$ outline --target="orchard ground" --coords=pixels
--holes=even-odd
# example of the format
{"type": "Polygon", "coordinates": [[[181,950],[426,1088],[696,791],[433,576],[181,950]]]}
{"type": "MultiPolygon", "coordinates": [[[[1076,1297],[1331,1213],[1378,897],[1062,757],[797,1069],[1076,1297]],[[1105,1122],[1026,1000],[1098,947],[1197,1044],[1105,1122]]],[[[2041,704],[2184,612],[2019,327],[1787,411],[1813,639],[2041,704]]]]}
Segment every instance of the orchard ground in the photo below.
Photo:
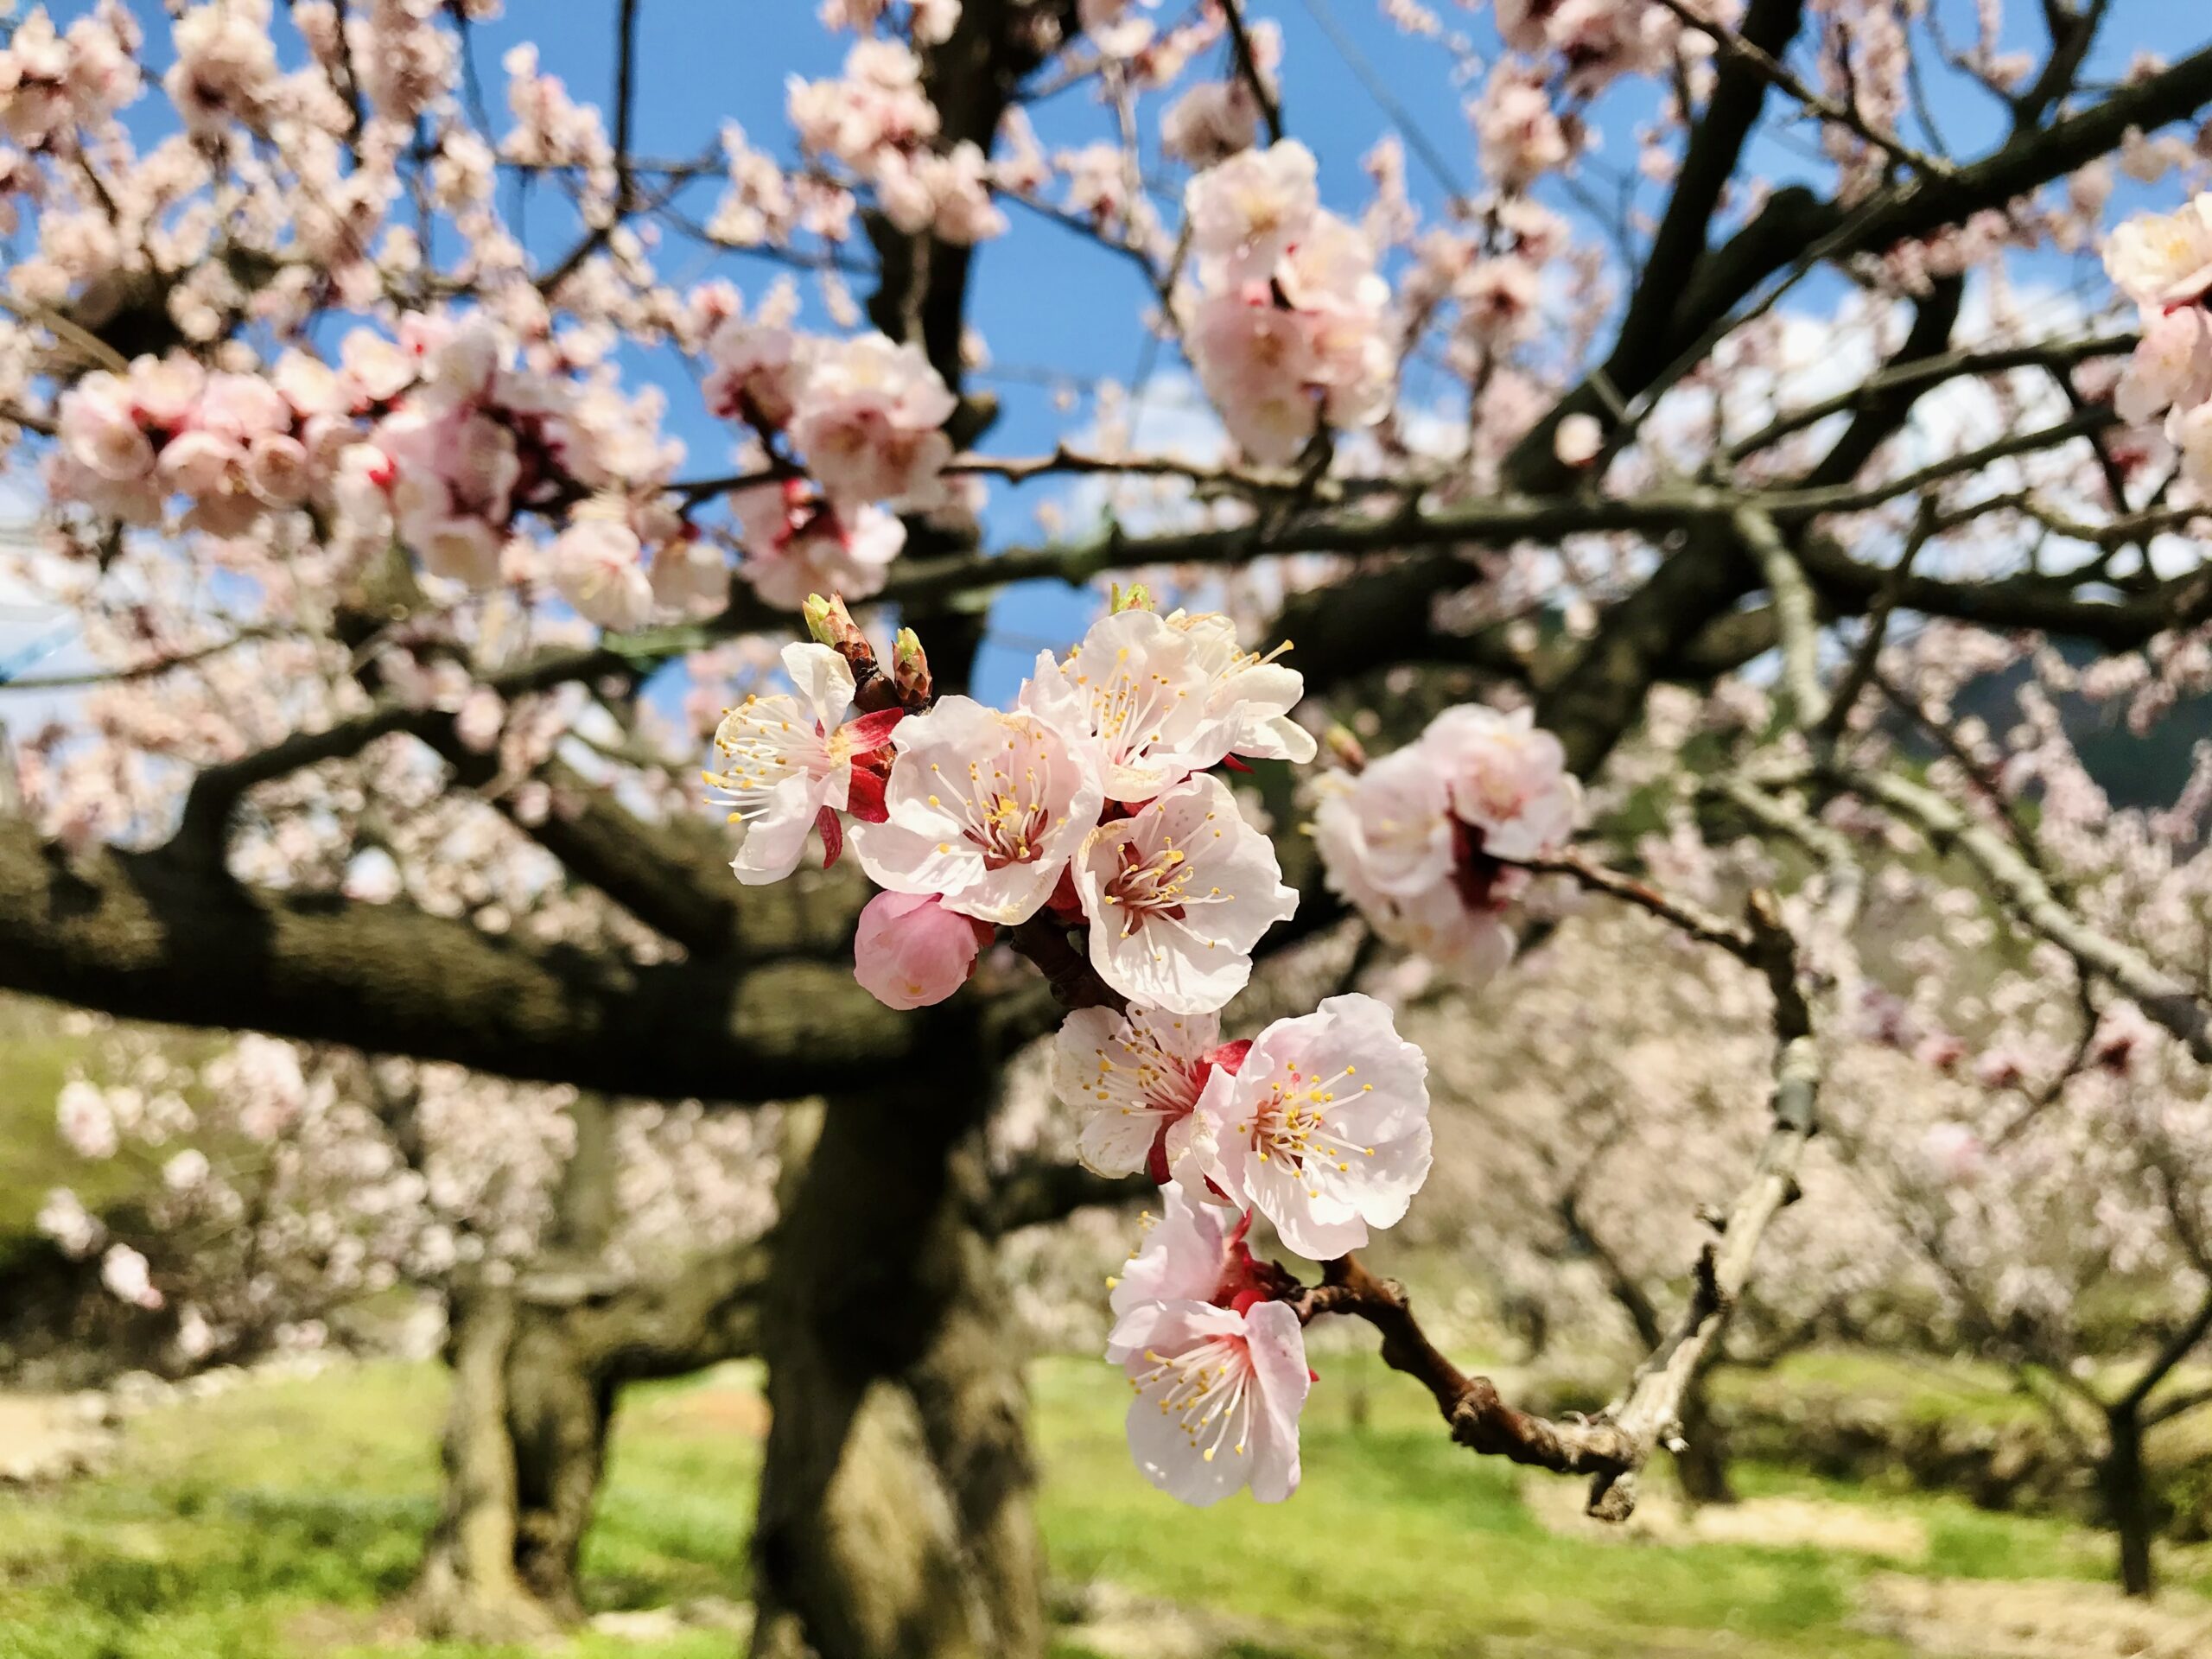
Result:
{"type": "MultiPolygon", "coordinates": [[[[2154,1608],[2125,1607],[2108,1586],[2110,1541],[2062,1522],[1981,1513],[1958,1499],[1879,1493],[1747,1467],[1742,1508],[1688,1521],[1657,1491],[1641,1534],[1595,1537],[1572,1519],[1573,1487],[1459,1452],[1433,1431],[1417,1390],[1384,1372],[1354,1377],[1307,1425],[1305,1488],[1290,1504],[1198,1514],[1152,1492],[1129,1467],[1121,1431],[1125,1386],[1104,1365],[1057,1357],[1033,1366],[1046,1535],[1064,1624],[1055,1655],[1421,1659],[1471,1655],[1868,1658],[1917,1654],[2180,1659],[2212,1651],[2212,1547],[2162,1552],[2169,1587],[2154,1608]],[[1366,1421],[1352,1422],[1345,1407],[1364,1395],[1366,1421]]],[[[412,1643],[382,1610],[405,1588],[434,1512],[443,1374],[438,1367],[376,1361],[158,1406],[130,1419],[108,1471],[54,1489],[0,1493],[0,1653],[7,1659],[265,1659],[295,1654],[483,1655],[487,1649],[412,1643]]],[[[749,1366],[629,1395],[584,1567],[594,1628],[569,1647],[575,1655],[701,1659],[739,1646],[752,1502],[766,1414],[749,1366]]]]}

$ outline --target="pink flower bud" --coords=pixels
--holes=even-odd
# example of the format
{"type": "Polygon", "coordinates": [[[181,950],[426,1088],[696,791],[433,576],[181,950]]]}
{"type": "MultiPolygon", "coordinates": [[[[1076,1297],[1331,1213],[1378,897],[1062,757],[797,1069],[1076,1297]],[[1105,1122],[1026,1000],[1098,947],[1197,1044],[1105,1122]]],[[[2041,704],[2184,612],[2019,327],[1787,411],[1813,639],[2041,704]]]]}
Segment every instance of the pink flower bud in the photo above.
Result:
{"type": "Polygon", "coordinates": [[[939,1003],[953,995],[970,976],[980,948],[992,935],[989,926],[944,908],[937,895],[917,895],[884,892],[869,902],[860,916],[855,942],[855,979],[878,1000],[892,1008],[908,1009],[939,1003]]]}

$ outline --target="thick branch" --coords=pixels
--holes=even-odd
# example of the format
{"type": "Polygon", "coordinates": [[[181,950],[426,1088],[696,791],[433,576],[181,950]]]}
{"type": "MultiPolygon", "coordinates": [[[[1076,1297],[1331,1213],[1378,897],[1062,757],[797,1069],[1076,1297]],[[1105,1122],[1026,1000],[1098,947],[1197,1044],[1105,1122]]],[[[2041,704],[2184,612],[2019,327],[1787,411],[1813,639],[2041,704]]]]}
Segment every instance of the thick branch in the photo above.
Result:
{"type": "Polygon", "coordinates": [[[727,961],[636,965],[613,955],[500,936],[403,904],[350,903],[327,896],[255,893],[205,867],[167,855],[98,851],[67,861],[24,823],[0,823],[0,988],[66,1000],[124,1016],[194,1026],[251,1028],[295,1038],[448,1060],[499,1074],[647,1096],[744,1102],[793,1097],[830,1087],[874,1084],[890,1071],[910,1072],[963,1044],[964,1015],[950,1007],[937,1016],[893,1014],[859,988],[844,963],[795,961],[750,969],[727,961]]]}

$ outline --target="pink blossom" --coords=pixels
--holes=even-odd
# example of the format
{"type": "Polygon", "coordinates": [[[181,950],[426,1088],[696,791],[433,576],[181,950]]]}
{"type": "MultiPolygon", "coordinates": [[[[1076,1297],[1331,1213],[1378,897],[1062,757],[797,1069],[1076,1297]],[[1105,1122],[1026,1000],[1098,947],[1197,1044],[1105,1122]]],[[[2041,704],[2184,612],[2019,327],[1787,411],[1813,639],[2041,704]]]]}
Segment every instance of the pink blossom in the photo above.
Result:
{"type": "Polygon", "coordinates": [[[1379,893],[1403,899],[1428,892],[1447,875],[1455,859],[1449,788],[1436,756],[1418,743],[1374,760],[1344,789],[1331,792],[1321,810],[1338,822],[1332,838],[1349,856],[1362,884],[1379,893]]]}
{"type": "Polygon", "coordinates": [[[855,977],[862,987],[886,1006],[902,1010],[933,1005],[950,998],[971,976],[979,950],[994,934],[990,925],[947,909],[936,895],[882,892],[861,910],[855,938],[855,977]]]}
{"type": "Polygon", "coordinates": [[[1155,1486],[1185,1503],[1204,1507],[1248,1486],[1259,1502],[1283,1502],[1296,1490],[1300,1476],[1297,1424],[1311,1382],[1298,1316],[1284,1301],[1260,1301],[1242,1311],[1192,1300],[1155,1301],[1133,1310],[1116,1324],[1115,1340],[1136,1395],[1127,1417],[1127,1433],[1136,1465],[1155,1486]]]}
{"type": "Polygon", "coordinates": [[[1255,1038],[1237,1070],[1217,1069],[1198,1104],[1216,1143],[1208,1175],[1236,1205],[1253,1205],[1273,1223],[1287,1247],[1315,1260],[1332,1260],[1366,1243],[1370,1228],[1395,1225],[1427,1176],[1432,1160],[1426,1060],[1418,1048],[1399,1038],[1384,1004],[1352,993],[1326,999],[1313,1014],[1277,1021],[1255,1038]]]}
{"type": "MultiPolygon", "coordinates": [[[[714,738],[721,770],[707,773],[705,780],[722,793],[714,798],[734,808],[729,817],[747,830],[731,868],[745,885],[763,885],[789,876],[803,855],[807,833],[830,816],[825,835],[837,836],[835,814],[854,808],[855,779],[876,761],[898,719],[895,714],[845,721],[856,690],[852,669],[836,652],[817,643],[798,641],[784,647],[780,658],[797,694],[753,695],[725,714],[714,738]]],[[[870,794],[880,786],[879,773],[871,772],[861,787],[870,794]]]]}
{"type": "Polygon", "coordinates": [[[118,1243],[111,1244],[102,1257],[101,1279],[105,1287],[120,1300],[152,1312],[163,1306],[163,1297],[151,1281],[149,1263],[142,1254],[127,1245],[118,1243]]]}
{"type": "Polygon", "coordinates": [[[1268,465],[1286,465],[1294,461],[1318,429],[1319,410],[1312,389],[1317,366],[1308,327],[1294,312],[1274,305],[1268,290],[1256,283],[1246,291],[1211,294],[1199,303],[1188,343],[1201,382],[1239,448],[1253,460],[1268,465]]]}
{"type": "Polygon", "coordinates": [[[649,579],[655,607],[662,611],[692,616],[712,616],[725,608],[729,594],[728,567],[721,549],[700,536],[679,535],[661,544],[652,554],[649,579]]]}
{"type": "Polygon", "coordinates": [[[483,519],[467,517],[433,517],[426,515],[416,517],[410,544],[430,574],[454,581],[472,589],[480,590],[495,585],[500,575],[501,538],[483,519]]]}
{"type": "Polygon", "coordinates": [[[1306,230],[1319,207],[1317,162],[1312,152],[1298,141],[1285,139],[1263,150],[1246,150],[1195,176],[1185,188],[1185,210],[1190,222],[1192,254],[1198,259],[1224,262],[1234,281],[1256,276],[1262,279],[1306,230]]]}
{"type": "Polygon", "coordinates": [[[2212,318],[2200,307],[2189,306],[2147,318],[2143,333],[2116,389],[2113,404],[2122,419],[2133,423],[2152,422],[2171,407],[2189,408],[2212,400],[2212,318]]]}
{"type": "Polygon", "coordinates": [[[1233,700],[1217,707],[1214,690],[1222,655],[1217,635],[1179,626],[1149,609],[1130,608],[1099,619],[1064,661],[1040,652],[1032,677],[1020,690],[1019,704],[1085,738],[1109,799],[1131,804],[1145,801],[1197,772],[1219,763],[1241,730],[1242,718],[1233,700]]]}
{"type": "MultiPolygon", "coordinates": [[[[1213,1203],[1192,1203],[1179,1181],[1167,1180],[1160,1184],[1161,1214],[1142,1216],[1143,1240],[1122,1269],[1109,1281],[1110,1306],[1117,1322],[1160,1302],[1187,1301],[1226,1306],[1247,1286],[1242,1267],[1249,1254],[1243,1243],[1250,1224],[1249,1212],[1236,1212],[1213,1203]]],[[[1130,1357],[1130,1348],[1110,1332],[1105,1356],[1109,1363],[1122,1363],[1130,1357]]]]}
{"type": "Polygon", "coordinates": [[[64,1254],[73,1258],[82,1258],[97,1247],[105,1231],[101,1223],[89,1211],[74,1192],[61,1187],[48,1192],[34,1222],[39,1234],[52,1240],[64,1254]]]}
{"type": "Polygon", "coordinates": [[[731,502],[742,526],[746,556],[738,570],[766,602],[788,610],[799,611],[810,594],[833,594],[855,601],[882,591],[889,567],[905,546],[906,527],[897,516],[872,505],[847,509],[834,509],[797,480],[780,484],[762,485],[732,493],[731,502]]]}
{"type": "Polygon", "coordinates": [[[1427,728],[1418,747],[1445,779],[1455,816],[1482,832],[1481,851],[1494,858],[1523,861],[1558,849],[1571,836],[1580,808],[1580,787],[1565,766],[1564,749],[1554,734],[1535,728],[1531,714],[1525,709],[1506,715],[1480,705],[1462,705],[1442,712],[1427,728]]]}
{"type": "Polygon", "coordinates": [[[1469,105],[1484,168],[1501,187],[1522,188],[1545,173],[1565,165],[1573,153],[1541,71],[1508,60],[1497,63],[1480,97],[1469,105]]]}
{"type": "Polygon", "coordinates": [[[1969,1185],[1983,1172],[1987,1151],[1972,1127],[1950,1119],[1930,1124],[1922,1136],[1921,1152],[1941,1180],[1949,1185],[1969,1185]]]}
{"type": "Polygon", "coordinates": [[[1128,1175],[1148,1169],[1163,1176],[1183,1148],[1172,1141],[1179,1126],[1187,1124],[1211,1066],[1208,1058],[1219,1046],[1218,1018],[1211,1014],[1185,1015],[1138,1007],[1123,1014],[1103,1008],[1080,1009],[1066,1017],[1055,1044],[1052,1065],[1053,1088],[1063,1101],[1083,1116],[1077,1147],[1085,1166],[1107,1175],[1128,1175]]]}
{"type": "Polygon", "coordinates": [[[156,449],[139,423],[128,387],[120,378],[104,370],[86,374],[60,397],[58,408],[59,436],[67,453],[75,462],[104,479],[127,481],[142,478],[153,470],[156,449]]]}
{"type": "Polygon", "coordinates": [[[709,343],[708,353],[715,366],[702,388],[707,407],[718,418],[745,421],[766,432],[779,429],[791,421],[806,378],[806,354],[798,338],[789,328],[734,318],[719,326],[709,343]]]}
{"type": "Polygon", "coordinates": [[[899,893],[941,894],[950,910],[1006,926],[1020,923],[1044,906],[1084,836],[1096,823],[1103,800],[1095,766],[1069,733],[1032,712],[1002,713],[954,695],[900,722],[892,740],[895,753],[886,797],[887,822],[855,825],[855,848],[865,870],[878,885],[899,893]]]}
{"type": "Polygon", "coordinates": [[[1167,108],[1161,119],[1160,141],[1164,151],[1195,168],[1212,168],[1255,143],[1260,111],[1249,86],[1242,79],[1196,83],[1167,108]]]}
{"type": "Polygon", "coordinates": [[[1090,957],[1101,978],[1135,1004],[1190,1015],[1220,1009],[1243,989],[1251,973],[1250,950],[1269,927],[1295,913],[1297,892],[1282,883],[1272,841],[1245,823],[1226,786],[1210,774],[1195,774],[1157,795],[1131,815],[1103,823],[1086,837],[1074,861],[1074,883],[1087,919],[1090,957]]]}
{"type": "Polygon", "coordinates": [[[73,1080],[65,1084],[58,1096],[56,1109],[57,1129],[65,1143],[79,1156],[102,1160],[115,1155],[121,1143],[116,1119],[101,1089],[84,1080],[73,1080]]]}
{"type": "Polygon", "coordinates": [[[1205,713],[1229,724],[1227,754],[1252,759],[1274,759],[1300,764],[1312,760],[1318,751],[1314,736],[1290,716],[1304,693],[1303,676],[1278,660],[1287,645],[1264,654],[1244,651],[1233,620],[1221,613],[1177,613],[1168,615],[1167,623],[1183,632],[1192,645],[1189,668],[1206,683],[1205,713]]]}
{"type": "Polygon", "coordinates": [[[957,402],[918,348],[877,334],[824,345],[817,355],[791,423],[791,436],[806,458],[810,470],[834,505],[850,506],[889,499],[929,501],[938,492],[939,474],[953,451],[940,429],[954,410],[957,402]]]}
{"type": "Polygon", "coordinates": [[[1596,459],[1604,447],[1604,429],[1595,416],[1578,411],[1561,419],[1554,433],[1554,455],[1565,465],[1580,467],[1596,459]]]}
{"type": "Polygon", "coordinates": [[[2171,214],[2140,214],[2124,222],[2114,232],[2104,252],[2104,264],[2114,283],[2141,306],[2153,309],[2201,299],[2212,286],[2212,193],[2202,194],[2171,214]]]}
{"type": "Polygon", "coordinates": [[[601,518],[585,518],[571,524],[556,537],[549,550],[549,564],[556,588],[582,615],[611,630],[627,631],[640,627],[652,615],[654,596],[643,564],[642,549],[636,533],[626,524],[601,518]]]}

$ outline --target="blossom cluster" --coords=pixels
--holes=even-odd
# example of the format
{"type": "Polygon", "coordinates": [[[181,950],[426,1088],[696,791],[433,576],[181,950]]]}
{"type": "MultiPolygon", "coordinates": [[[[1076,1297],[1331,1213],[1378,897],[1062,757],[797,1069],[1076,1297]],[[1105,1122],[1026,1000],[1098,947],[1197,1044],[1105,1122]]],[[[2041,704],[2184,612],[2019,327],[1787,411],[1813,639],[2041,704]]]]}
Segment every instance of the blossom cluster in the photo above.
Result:
{"type": "Polygon", "coordinates": [[[916,708],[898,702],[850,719],[860,686],[847,657],[829,644],[794,643],[782,655],[795,692],[752,696],[725,715],[715,735],[719,769],[707,775],[747,830],[732,868],[748,884],[779,880],[794,870],[815,828],[833,862],[849,830],[861,867],[883,892],[863,915],[855,963],[860,981],[893,1007],[940,1002],[964,982],[990,930],[1019,925],[1041,912],[1087,929],[1090,962],[1103,982],[1134,1003],[1189,1014],[1217,1011],[1246,984],[1256,939],[1295,906],[1268,837],[1247,822],[1214,768],[1235,758],[1309,760],[1316,746],[1289,715],[1303,690],[1300,676],[1275,661],[1242,651],[1228,618],[1129,607],[1100,620],[1065,660],[1043,652],[1008,711],[951,695],[916,708]]]}
{"type": "Polygon", "coordinates": [[[1316,159],[1304,145],[1287,139],[1264,150],[1246,149],[1191,180],[1185,201],[1200,293],[1185,335],[1193,366],[1233,439],[1255,461],[1282,465],[1294,460],[1323,427],[1360,429],[1375,424],[1389,411],[1395,365],[1388,285],[1376,271],[1374,251],[1363,232],[1319,207],[1316,159]]]}
{"type": "Polygon", "coordinates": [[[911,235],[926,232],[950,244],[974,244],[1004,232],[1007,221],[991,199],[988,166],[982,149],[969,139],[939,149],[939,113],[923,86],[921,64],[913,51],[895,41],[865,37],[851,46],[839,77],[810,81],[792,76],[788,83],[787,111],[803,148],[810,155],[835,161],[873,188],[879,207],[896,229],[911,235]]]}
{"type": "Polygon", "coordinates": [[[874,333],[840,340],[801,334],[771,308],[753,316],[725,318],[707,340],[711,369],[702,391],[711,414],[749,425],[763,444],[808,474],[748,486],[733,493],[731,505],[742,526],[747,556],[741,570],[766,601],[796,611],[812,592],[834,592],[858,600],[881,590],[887,567],[905,544],[904,526],[881,503],[910,509],[938,505],[953,448],[944,429],[957,402],[919,348],[874,333]]]}
{"type": "Polygon", "coordinates": [[[263,373],[207,368],[181,352],[83,376],[57,400],[58,447],[47,463],[49,490],[125,524],[159,525],[169,500],[185,499],[184,528],[242,537],[269,514],[311,506],[331,513],[341,538],[367,549],[397,538],[431,574],[480,590],[532,562],[514,546],[520,512],[561,515],[584,498],[601,497],[554,541],[546,560],[554,586],[587,619],[613,628],[636,627],[658,608],[682,610],[719,601],[725,579],[652,495],[682,452],[658,435],[656,397],[626,398],[605,382],[578,379],[551,346],[523,353],[512,336],[484,315],[407,314],[394,339],[362,327],[344,337],[335,365],[294,348],[263,373]],[[661,547],[648,568],[647,543],[661,547]]]}
{"type": "Polygon", "coordinates": [[[1559,850],[1573,828],[1581,797],[1557,738],[1535,727],[1527,710],[1506,714],[1479,705],[1460,705],[1437,715],[1418,741],[1351,773],[1323,779],[1313,830],[1329,887],[1356,906],[1380,937],[1421,955],[1457,981],[1478,987],[1510,961],[1516,941],[1503,912],[1526,892],[1531,877],[1517,864],[1559,850]]]}
{"type": "Polygon", "coordinates": [[[2176,445],[2184,475],[2202,492],[2212,491],[2212,312],[2206,304],[2212,289],[2212,193],[2205,193],[2171,214],[2142,214],[2119,226],[2104,251],[2104,263],[2114,283],[2139,307],[2142,336],[2115,391],[2115,405],[2122,418],[2136,423],[2164,420],[2165,435],[2176,445]]]}
{"type": "Polygon", "coordinates": [[[1149,1173],[1162,1184],[1163,1217],[1113,1285],[1108,1360],[1123,1364],[1135,1391],[1127,1431],[1138,1466],[1156,1485],[1186,1502],[1206,1505],[1247,1484],[1262,1502],[1286,1499],[1299,1483],[1297,1421],[1309,1385],[1294,1278],[1278,1266],[1256,1262],[1244,1242],[1256,1216],[1266,1217],[1286,1247],[1313,1260],[1332,1260],[1365,1245],[1371,1231],[1402,1220],[1432,1165],[1426,1059],[1397,1033],[1385,1005],[1353,993],[1326,999],[1313,1014],[1274,1021],[1253,1039],[1222,1042],[1217,1016],[1086,1008],[1070,1016],[1056,1042],[1053,1081],[1060,1097],[1084,1116],[1080,1143],[1084,1163],[1105,1174],[1149,1173]]]}
{"type": "Polygon", "coordinates": [[[127,1203],[96,1211],[68,1186],[49,1191],[36,1214],[37,1229],[69,1258],[97,1262],[100,1284],[167,1338],[156,1363],[173,1372],[316,1341],[330,1322],[367,1298],[389,1305],[395,1288],[438,1292],[457,1272],[527,1262],[545,1247],[564,1166],[582,1151],[610,1158],[619,1209],[600,1258],[609,1272],[656,1274],[736,1238],[759,1236],[772,1217],[776,1128],[749,1115],[579,1098],[574,1089],[499,1081],[448,1065],[377,1060],[245,1033],[195,1067],[149,1033],[99,1029],[84,1021],[86,1075],[72,1077],[56,1099],[56,1124],[67,1146],[90,1164],[125,1159],[150,1173],[127,1203]],[[605,1145],[579,1136],[579,1112],[607,1115],[605,1145]]]}
{"type": "Polygon", "coordinates": [[[1432,1163],[1426,1062],[1372,997],[1344,994],[1243,1040],[1224,1041],[1220,1012],[1250,979],[1255,944],[1296,907],[1268,837],[1247,822],[1214,768],[1245,758],[1310,760],[1318,746],[1292,718],[1303,680],[1274,659],[1243,652],[1227,617],[1156,613],[1139,593],[1095,623],[1065,659],[1042,652],[1008,711],[930,691],[918,643],[902,633],[887,677],[836,601],[809,601],[816,642],[790,645],[782,658],[793,692],[753,696],[725,715],[715,738],[720,769],[707,774],[745,830],[732,868],[748,885],[790,875],[816,830],[832,861],[849,833],[862,868],[883,891],[861,912],[855,940],[855,977],[886,1005],[910,1009],[944,1000],[966,981],[996,930],[1033,921],[1084,931],[1089,965],[1110,1005],[1077,1006],[1056,1040],[1053,1086],[1080,1115],[1083,1160],[1103,1174],[1147,1173],[1162,1186],[1166,1215],[1116,1287],[1110,1357],[1125,1365],[1137,1393],[1128,1427],[1138,1465],[1162,1489],[1201,1504],[1246,1486],[1272,1502],[1298,1484],[1297,1419],[1307,1389],[1298,1281],[1246,1248],[1255,1217],[1264,1217],[1287,1248],[1318,1261],[1338,1259],[1402,1217],[1432,1163]]]}
{"type": "Polygon", "coordinates": [[[134,55],[142,38],[136,21],[117,0],[104,0],[90,15],[78,17],[59,32],[43,7],[35,8],[15,27],[0,54],[0,123],[12,141],[28,149],[41,149],[73,126],[96,126],[138,97],[143,80],[134,55]]]}

